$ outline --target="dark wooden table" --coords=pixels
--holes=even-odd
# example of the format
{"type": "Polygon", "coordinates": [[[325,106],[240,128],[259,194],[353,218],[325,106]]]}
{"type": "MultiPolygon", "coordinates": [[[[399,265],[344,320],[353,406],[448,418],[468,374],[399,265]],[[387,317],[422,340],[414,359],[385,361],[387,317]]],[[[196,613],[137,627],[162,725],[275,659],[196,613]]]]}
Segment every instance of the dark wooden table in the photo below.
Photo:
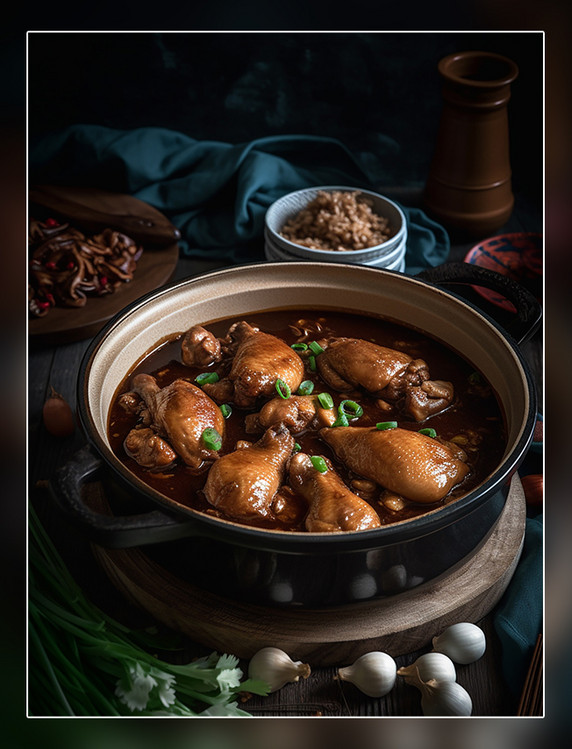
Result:
{"type": "MultiPolygon", "coordinates": [[[[29,498],[74,575],[94,602],[121,621],[135,627],[149,625],[150,617],[125,600],[114,588],[93,558],[89,544],[54,507],[43,483],[57,467],[64,464],[86,441],[78,429],[72,437],[57,440],[48,433],[42,423],[42,406],[52,386],[75,408],[77,376],[81,360],[89,344],[89,339],[55,346],[31,342],[29,349],[29,498]]],[[[298,684],[291,684],[266,698],[251,698],[243,707],[256,716],[421,716],[419,692],[399,679],[394,689],[384,699],[371,699],[350,685],[335,680],[335,667],[314,670],[312,678],[298,684]]],[[[458,680],[469,692],[473,701],[473,716],[515,716],[520,698],[508,689],[500,669],[500,644],[494,631],[491,613],[480,624],[485,631],[488,646],[485,655],[475,663],[458,669],[458,680]]],[[[510,222],[498,231],[542,231],[542,223],[539,209],[518,197],[510,222]]],[[[543,340],[540,331],[521,347],[537,382],[540,408],[542,412],[543,340]]],[[[174,278],[181,279],[221,267],[222,263],[191,259],[180,259],[174,278]]],[[[451,260],[462,260],[475,240],[452,238],[451,260]]],[[[503,324],[499,311],[474,294],[471,300],[503,324]]],[[[415,193],[384,190],[407,205],[413,205],[418,198],[415,193]]],[[[210,652],[202,646],[187,642],[188,658],[210,652]]],[[[419,652],[398,658],[398,666],[413,663],[419,652]]],[[[527,472],[540,472],[539,465],[533,465],[527,472]]],[[[465,293],[470,299],[472,290],[466,289],[465,293]]]]}

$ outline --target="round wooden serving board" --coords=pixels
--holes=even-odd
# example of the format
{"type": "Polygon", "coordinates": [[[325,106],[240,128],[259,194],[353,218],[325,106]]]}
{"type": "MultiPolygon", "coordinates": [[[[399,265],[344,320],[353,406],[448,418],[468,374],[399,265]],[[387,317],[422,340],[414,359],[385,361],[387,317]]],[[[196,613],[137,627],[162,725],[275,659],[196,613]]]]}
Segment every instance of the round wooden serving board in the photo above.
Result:
{"type": "Polygon", "coordinates": [[[38,205],[60,219],[69,221],[71,225],[88,232],[110,227],[122,231],[143,244],[143,250],[132,281],[124,284],[113,293],[100,296],[89,296],[84,307],[76,308],[53,307],[45,317],[29,319],[28,330],[31,340],[51,344],[69,343],[94,336],[111,317],[140,297],[167,283],[173,277],[179,256],[179,247],[176,240],[180,233],[158,210],[146,203],[129,195],[114,193],[93,188],[78,188],[47,186],[40,186],[29,191],[30,216],[33,216],[34,205],[38,205]]]}
{"type": "Polygon", "coordinates": [[[363,653],[380,649],[395,657],[415,651],[430,644],[432,637],[451,624],[461,621],[478,621],[490,612],[508,586],[520,557],[524,535],[526,508],[521,482],[515,473],[504,510],[490,535],[470,559],[436,579],[408,591],[385,599],[326,609],[284,609],[259,606],[233,601],[195,587],[148,558],[143,549],[105,549],[99,546],[93,547],[97,559],[114,585],[128,598],[165,625],[206,647],[247,659],[263,646],[281,647],[294,659],[303,659],[315,666],[332,666],[350,662],[363,653]]]}

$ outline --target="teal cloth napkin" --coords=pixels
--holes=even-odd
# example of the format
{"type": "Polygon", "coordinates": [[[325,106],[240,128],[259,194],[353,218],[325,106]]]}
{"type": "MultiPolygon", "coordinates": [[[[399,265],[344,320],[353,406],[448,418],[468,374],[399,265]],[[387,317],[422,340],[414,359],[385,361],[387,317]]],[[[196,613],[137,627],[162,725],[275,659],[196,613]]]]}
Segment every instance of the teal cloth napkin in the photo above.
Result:
{"type": "MultiPolygon", "coordinates": [[[[181,232],[181,252],[188,256],[225,260],[232,263],[263,259],[264,216],[271,203],[288,192],[318,185],[337,185],[375,189],[356,157],[339,140],[317,136],[289,135],[268,137],[237,145],[214,141],[198,141],[182,133],[163,128],[139,128],[127,131],[92,125],[74,125],[62,131],[41,136],[29,143],[30,182],[91,186],[129,194],[146,202],[161,211],[181,232]]],[[[407,270],[411,273],[443,263],[449,255],[450,244],[447,231],[418,208],[401,206],[406,216],[408,225],[407,270]]]]}
{"type": "Polygon", "coordinates": [[[513,578],[494,611],[494,627],[501,643],[502,670],[508,685],[514,695],[519,695],[523,687],[527,671],[538,635],[543,629],[543,513],[526,519],[525,535],[522,553],[513,578]]]}

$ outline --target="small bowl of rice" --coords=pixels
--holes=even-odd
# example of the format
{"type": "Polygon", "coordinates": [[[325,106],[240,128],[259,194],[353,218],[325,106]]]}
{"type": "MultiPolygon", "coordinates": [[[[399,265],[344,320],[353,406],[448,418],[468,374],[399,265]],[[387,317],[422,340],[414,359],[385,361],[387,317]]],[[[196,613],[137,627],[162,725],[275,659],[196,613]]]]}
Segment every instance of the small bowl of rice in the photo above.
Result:
{"type": "Polygon", "coordinates": [[[405,216],[398,205],[384,196],[367,190],[341,186],[325,186],[305,189],[290,193],[275,201],[267,211],[265,221],[265,257],[269,260],[308,260],[368,265],[403,272],[405,268],[405,255],[407,235],[407,226],[405,216]]]}

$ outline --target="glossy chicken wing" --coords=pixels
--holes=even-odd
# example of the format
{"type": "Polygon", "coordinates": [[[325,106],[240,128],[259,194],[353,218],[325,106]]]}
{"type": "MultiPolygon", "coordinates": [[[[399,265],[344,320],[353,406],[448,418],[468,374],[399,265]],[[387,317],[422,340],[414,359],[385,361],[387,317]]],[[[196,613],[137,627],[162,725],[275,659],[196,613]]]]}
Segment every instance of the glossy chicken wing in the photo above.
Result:
{"type": "Polygon", "coordinates": [[[332,447],[336,455],[346,466],[359,475],[372,480],[381,486],[412,501],[420,503],[436,503],[444,497],[465,478],[469,471],[467,464],[454,455],[451,449],[437,440],[417,432],[399,428],[383,430],[365,427],[340,427],[319,430],[321,438],[332,447]]]}
{"type": "Polygon", "coordinates": [[[231,518],[244,521],[259,518],[267,518],[272,516],[272,503],[283,481],[286,464],[292,453],[294,446],[294,438],[284,425],[267,430],[258,442],[222,456],[210,468],[204,488],[204,493],[209,503],[231,518]]]}
{"type": "Polygon", "coordinates": [[[326,461],[328,470],[324,472],[318,471],[307,454],[298,453],[291,459],[289,467],[289,479],[291,487],[305,498],[309,506],[305,522],[306,531],[315,532],[333,532],[367,530],[381,526],[379,516],[370,505],[352,492],[333,469],[330,462],[326,461]]]}
{"type": "Polygon", "coordinates": [[[276,383],[279,378],[294,392],[299,388],[304,372],[304,365],[298,354],[282,340],[270,334],[265,333],[243,321],[233,325],[229,331],[228,337],[237,345],[229,374],[226,378],[216,383],[204,386],[204,390],[220,402],[230,396],[237,406],[246,408],[254,405],[257,399],[262,396],[267,398],[276,395],[276,383]]]}
{"type": "MultiPolygon", "coordinates": [[[[352,338],[337,338],[329,342],[324,352],[317,357],[317,367],[322,378],[333,388],[340,392],[348,392],[360,387],[371,394],[391,402],[399,401],[414,388],[420,389],[430,378],[428,367],[423,359],[413,359],[406,353],[379,345],[367,340],[352,338]]],[[[430,389],[423,390],[417,398],[406,398],[405,405],[406,412],[419,422],[449,406],[453,398],[453,386],[448,382],[448,389],[441,388],[438,396],[433,396],[430,389]]]]}
{"type": "Polygon", "coordinates": [[[318,370],[323,379],[332,387],[340,392],[349,391],[361,386],[371,394],[381,395],[393,378],[407,369],[412,360],[407,354],[375,344],[369,341],[355,338],[338,338],[330,342],[325,350],[317,359],[318,370]]]}
{"type": "Polygon", "coordinates": [[[221,345],[219,340],[210,331],[199,325],[195,325],[188,330],[181,341],[181,359],[184,364],[188,366],[207,366],[219,361],[221,357],[221,345]]]}
{"type": "Polygon", "coordinates": [[[412,386],[406,389],[405,398],[405,411],[417,421],[420,422],[429,417],[444,410],[453,402],[454,394],[454,388],[451,382],[436,380],[426,380],[419,386],[412,386]]]}
{"type": "Polygon", "coordinates": [[[138,374],[133,378],[132,388],[144,401],[149,413],[148,418],[144,420],[149,423],[158,434],[165,438],[186,465],[196,469],[204,462],[218,458],[218,453],[206,445],[203,436],[205,429],[214,428],[220,436],[224,437],[225,420],[219,407],[200,388],[185,380],[177,379],[163,389],[159,387],[154,377],[146,374],[138,374]]]}
{"type": "Polygon", "coordinates": [[[245,426],[247,432],[252,433],[263,431],[269,427],[283,424],[294,434],[299,433],[307,427],[317,425],[323,427],[332,425],[336,418],[335,410],[322,408],[315,396],[293,396],[286,399],[279,397],[274,398],[266,403],[258,413],[246,415],[245,426]]]}
{"type": "Polygon", "coordinates": [[[176,459],[177,455],[168,443],[149,427],[132,429],[127,435],[124,442],[124,448],[127,454],[143,467],[153,470],[169,467],[176,459]]]}

